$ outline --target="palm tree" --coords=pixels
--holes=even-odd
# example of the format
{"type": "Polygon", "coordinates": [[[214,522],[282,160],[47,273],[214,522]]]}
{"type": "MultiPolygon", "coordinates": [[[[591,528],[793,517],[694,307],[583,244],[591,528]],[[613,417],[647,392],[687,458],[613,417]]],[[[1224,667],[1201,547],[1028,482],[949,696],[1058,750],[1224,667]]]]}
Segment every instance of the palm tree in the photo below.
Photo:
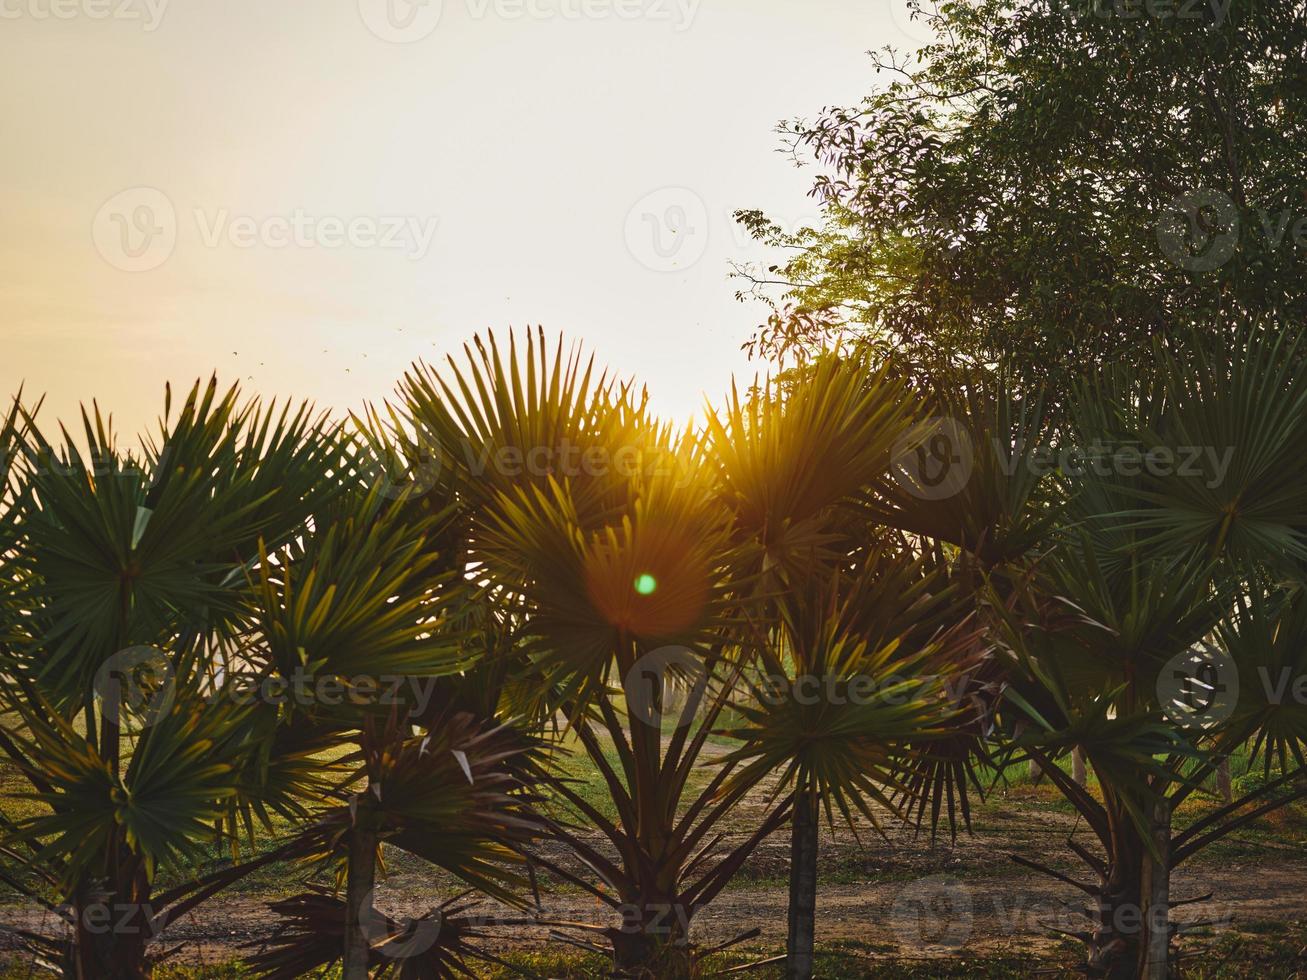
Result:
{"type": "Polygon", "coordinates": [[[1273,696],[1262,671],[1301,676],[1301,598],[1305,555],[1302,491],[1307,445],[1307,380],[1298,344],[1278,332],[1254,329],[1225,350],[1158,351],[1154,363],[1109,373],[1083,390],[1074,413],[1079,445],[1125,446],[1127,454],[1067,476],[1063,488],[1067,510],[1024,590],[1009,590],[992,604],[1014,660],[1007,703],[1028,728],[1018,741],[1085,818],[1102,852],[1069,842],[1097,878],[1092,884],[1069,879],[1096,900],[1099,911],[1085,933],[1091,972],[1104,976],[1166,976],[1175,926],[1169,921],[1171,868],[1201,848],[1258,816],[1306,794],[1302,749],[1307,706],[1273,696]],[[1171,816],[1236,747],[1250,740],[1283,770],[1270,784],[1177,832],[1171,816]],[[1075,747],[1082,750],[1103,788],[1100,801],[1060,770],[1055,759],[1075,747]]]}
{"type": "Polygon", "coordinates": [[[294,736],[283,738],[269,713],[213,697],[217,664],[244,639],[248,572],[257,563],[260,540],[279,545],[301,531],[310,513],[337,492],[341,457],[336,431],[304,405],[293,411],[241,401],[235,387],[221,396],[214,382],[193,388],[174,418],[169,394],[158,440],[146,440],[138,454],[121,454],[98,408],[82,415],[86,455],[64,431],[64,447],[56,449],[22,408],[9,417],[5,435],[18,457],[5,456],[12,495],[4,502],[6,576],[0,698],[15,723],[0,742],[0,749],[30,784],[39,812],[5,827],[1,848],[35,878],[6,877],[16,888],[69,922],[73,940],[29,933],[23,937],[41,959],[77,977],[138,977],[149,973],[148,944],[162,922],[183,913],[241,875],[281,856],[275,851],[154,894],[160,869],[178,870],[203,857],[204,845],[216,838],[233,847],[257,815],[300,813],[297,796],[315,783],[294,736]]]}
{"type": "Polygon", "coordinates": [[[653,422],[633,388],[593,374],[577,354],[549,353],[545,339],[528,335],[523,357],[514,341],[504,359],[493,337],[469,351],[465,367],[451,360],[447,376],[419,366],[404,382],[404,430],[417,434],[405,453],[432,460],[433,485],[448,480],[468,516],[462,533],[470,574],[497,600],[516,633],[508,657],[519,683],[505,691],[546,728],[558,720],[602,776],[615,817],[608,816],[564,781],[554,791],[577,817],[606,837],[613,854],[605,854],[572,827],[562,813],[548,823],[553,836],[572,851],[582,871],[537,854],[539,864],[596,896],[621,922],[581,931],[607,941],[618,968],[632,975],[680,976],[692,968],[687,934],[693,915],[719,892],[753,849],[787,817],[789,800],[781,800],[747,839],[719,855],[712,832],[749,787],[724,788],[734,763],[716,764],[706,787],[696,791],[691,784],[716,722],[728,707],[740,672],[741,602],[731,516],[712,493],[710,476],[694,443],[653,422]],[[683,710],[673,717],[662,695],[679,680],[691,691],[683,710]]]}
{"type": "Polygon", "coordinates": [[[832,825],[836,808],[852,829],[855,809],[878,827],[871,800],[895,814],[904,813],[893,797],[939,800],[957,790],[966,809],[967,771],[926,747],[966,727],[965,676],[980,665],[978,636],[943,567],[916,552],[919,543],[893,533],[877,517],[894,457],[913,450],[932,435],[932,426],[920,417],[919,402],[886,365],[874,371],[864,360],[831,353],[745,399],[734,392],[722,416],[709,419],[709,451],[718,469],[720,493],[735,517],[735,533],[751,561],[746,573],[759,601],[747,610],[756,643],[750,647],[763,676],[761,696],[737,707],[745,723],[730,733],[743,743],[728,759],[745,763],[732,780],[748,786],[773,773],[795,797],[792,830],[787,977],[812,977],[819,817],[822,807],[832,825]]]}
{"type": "MultiPolygon", "coordinates": [[[[492,897],[517,906],[527,882],[521,848],[543,829],[532,810],[532,786],[543,778],[535,742],[493,717],[462,709],[450,699],[449,680],[474,666],[478,653],[456,627],[476,595],[439,544],[452,512],[378,480],[344,494],[314,515],[313,527],[273,555],[261,555],[254,617],[258,639],[248,653],[243,682],[260,690],[271,677],[310,695],[287,705],[287,723],[332,745],[354,745],[354,751],[339,760],[345,774],[293,843],[295,853],[323,863],[345,881],[344,897],[312,891],[273,906],[286,922],[275,942],[252,962],[273,977],[293,977],[342,959],[347,980],[368,977],[374,967],[437,977],[473,976],[466,959],[487,956],[448,902],[405,924],[387,920],[375,907],[379,847],[383,843],[418,856],[492,897]]],[[[358,469],[376,473],[380,459],[358,469]]],[[[385,441],[372,431],[368,448],[385,441]]]]}

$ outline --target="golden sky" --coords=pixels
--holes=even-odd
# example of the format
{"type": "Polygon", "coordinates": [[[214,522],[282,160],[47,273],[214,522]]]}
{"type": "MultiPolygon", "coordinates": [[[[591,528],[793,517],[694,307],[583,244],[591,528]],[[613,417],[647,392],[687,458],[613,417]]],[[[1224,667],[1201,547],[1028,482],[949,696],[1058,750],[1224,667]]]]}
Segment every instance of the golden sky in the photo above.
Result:
{"type": "Polygon", "coordinates": [[[857,99],[873,81],[865,50],[920,40],[893,0],[0,0],[0,394],[48,395],[44,421],[72,417],[78,402],[97,397],[126,437],[155,419],[165,382],[185,383],[212,372],[261,393],[305,397],[340,410],[385,397],[412,359],[439,357],[476,331],[534,324],[584,340],[603,362],[648,384],[658,410],[681,419],[726,388],[731,372],[754,373],[739,349],[761,313],[734,300],[728,262],[758,256],[729,214],[740,207],[763,207],[784,224],[802,223],[815,213],[806,193],[812,176],[775,151],[777,121],[857,99]]]}

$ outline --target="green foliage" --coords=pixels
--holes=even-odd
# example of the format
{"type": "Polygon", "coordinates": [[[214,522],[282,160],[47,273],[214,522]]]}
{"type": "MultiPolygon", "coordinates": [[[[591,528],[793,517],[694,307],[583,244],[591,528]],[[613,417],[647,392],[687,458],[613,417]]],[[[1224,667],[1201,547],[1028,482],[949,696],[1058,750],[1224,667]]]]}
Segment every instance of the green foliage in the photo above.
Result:
{"type": "Polygon", "coordinates": [[[915,54],[888,50],[872,55],[881,84],[859,104],[782,126],[786,142],[821,168],[813,189],[824,210],[821,225],[789,234],[756,210],[737,215],[754,237],[785,251],[770,268],[744,268],[742,298],[761,296],[773,312],[753,344],[758,353],[801,355],[833,334],[853,334],[946,387],[955,376],[1002,362],[1026,394],[1045,388],[1059,406],[1079,379],[1112,362],[1132,363],[1160,336],[1169,343],[1196,332],[1216,351],[1234,324],[1261,317],[1299,323],[1307,309],[1307,251],[1291,229],[1304,215],[1304,93],[1301,56],[1307,23],[1301,5],[1237,0],[1221,8],[1193,5],[1181,16],[1076,0],[977,0],[915,5],[938,39],[915,54]]]}
{"type": "MultiPolygon", "coordinates": [[[[406,976],[473,976],[495,961],[461,897],[405,922],[378,912],[371,896],[383,844],[525,914],[535,866],[592,895],[611,915],[602,923],[563,926],[624,970],[695,975],[707,960],[684,941],[690,919],[718,895],[762,841],[816,795],[830,823],[896,818],[970,824],[971,796],[1018,757],[1035,759],[1097,841],[1070,845],[1097,875],[1105,903],[1140,901],[1141,870],[1156,850],[1158,804],[1176,809],[1245,744],[1266,778],[1168,837],[1174,864],[1307,791],[1301,777],[1307,710],[1285,686],[1304,674],[1303,361],[1297,344],[1264,327],[1241,331],[1224,351],[1154,346],[1150,360],[1103,370],[1049,410],[1007,375],[975,376],[932,396],[860,347],[828,352],[728,402],[699,432],[678,433],[652,419],[631,388],[593,380],[580,356],[532,336],[503,355],[491,338],[446,373],[419,367],[402,383],[403,409],[368,413],[353,436],[304,409],[277,414],[200,387],[139,457],[120,453],[97,412],[83,419],[88,451],[50,445],[18,405],[0,425],[0,539],[8,559],[0,593],[0,698],[8,720],[0,749],[31,787],[3,828],[4,880],[35,901],[81,908],[99,896],[182,914],[257,868],[294,859],[336,878],[277,903],[278,938],[252,962],[275,977],[345,962],[406,976]],[[1215,643],[1232,666],[1239,693],[1215,720],[1188,725],[1168,684],[1177,666],[1215,643]],[[1187,446],[1227,447],[1191,469],[1107,464],[1044,472],[1038,453],[1053,436],[1178,462],[1187,446]],[[942,438],[967,444],[956,484],[941,492],[917,466],[942,438]],[[719,849],[722,821],[764,785],[763,811],[747,835],[719,849]],[[1091,792],[1058,764],[1081,749],[1098,781],[1091,792]],[[195,877],[214,843],[232,848],[235,864],[195,877]],[[591,780],[572,780],[566,751],[587,757],[591,780]],[[275,833],[276,846],[240,861],[239,847],[275,833]],[[437,921],[438,942],[413,945],[437,921]]],[[[148,939],[24,936],[48,962],[125,976],[149,963],[148,939]]],[[[1086,934],[1098,958],[1130,956],[1102,930],[1086,934]]]]}

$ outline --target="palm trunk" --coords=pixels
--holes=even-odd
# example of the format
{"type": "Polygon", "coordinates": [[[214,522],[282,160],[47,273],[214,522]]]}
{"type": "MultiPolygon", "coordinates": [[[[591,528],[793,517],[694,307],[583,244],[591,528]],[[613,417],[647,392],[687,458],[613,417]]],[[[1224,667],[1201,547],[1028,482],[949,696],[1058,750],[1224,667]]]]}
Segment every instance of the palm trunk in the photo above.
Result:
{"type": "Polygon", "coordinates": [[[1153,849],[1144,852],[1141,880],[1142,909],[1139,976],[1144,980],[1167,980],[1169,972],[1169,886],[1171,815],[1169,802],[1163,793],[1154,803],[1150,817],[1150,835],[1153,849]]]}
{"type": "Polygon", "coordinates": [[[1075,783],[1083,788],[1086,785],[1087,779],[1085,759],[1083,752],[1080,748],[1074,748],[1072,754],[1072,777],[1075,783]]]}
{"type": "Polygon", "coordinates": [[[374,916],[373,899],[375,881],[376,835],[370,815],[360,799],[349,841],[346,898],[346,913],[342,980],[367,980],[369,973],[369,958],[371,942],[369,927],[374,916]]]}
{"type": "Polygon", "coordinates": [[[626,920],[621,928],[612,929],[608,933],[614,955],[614,976],[642,980],[655,977],[661,980],[689,980],[692,974],[691,952],[686,931],[688,921],[684,909],[673,896],[645,897],[627,902],[624,916],[633,915],[636,908],[641,910],[638,921],[626,920]]]}
{"type": "MultiPolygon", "coordinates": [[[[85,870],[73,892],[74,923],[71,974],[81,980],[141,980],[152,975],[146,949],[153,936],[154,923],[150,921],[148,880],[119,829],[107,842],[99,875],[85,870]]],[[[97,751],[115,781],[119,780],[121,769],[122,678],[112,676],[100,694],[99,724],[91,707],[86,709],[87,735],[95,741],[97,751]]]]}
{"type": "Polygon", "coordinates": [[[817,880],[819,801],[816,793],[809,791],[796,796],[792,825],[792,832],[786,973],[786,980],[811,980],[813,974],[815,935],[815,904],[817,880]]]}
{"type": "Polygon", "coordinates": [[[1218,791],[1224,803],[1229,803],[1233,801],[1233,793],[1229,759],[1227,757],[1220,760],[1216,773],[1216,779],[1218,791]]]}
{"type": "Polygon", "coordinates": [[[97,926],[99,910],[106,905],[107,893],[91,890],[84,880],[77,885],[72,908],[76,917],[74,926],[72,974],[77,980],[92,980],[109,975],[112,970],[112,958],[111,935],[97,926]]]}
{"type": "Polygon", "coordinates": [[[150,883],[143,866],[135,863],[119,870],[119,877],[102,889],[89,889],[79,884],[74,896],[73,908],[76,919],[73,938],[72,962],[65,965],[65,974],[80,980],[145,980],[153,975],[153,965],[148,958],[148,947],[160,928],[150,904],[150,883]]]}
{"type": "MultiPolygon", "coordinates": [[[[688,932],[689,912],[663,874],[639,875],[636,891],[625,896],[624,926],[608,934],[613,946],[616,975],[624,977],[688,980],[692,971],[688,932]]],[[[663,747],[661,727],[632,719],[626,732],[630,749],[632,802],[637,812],[637,850],[646,855],[665,855],[670,847],[673,826],[669,821],[663,794],[663,747]]],[[[653,719],[661,721],[664,712],[671,712],[666,687],[652,691],[653,719]]],[[[624,675],[633,667],[637,651],[630,646],[624,675]]],[[[629,717],[636,720],[637,712],[628,698],[626,705],[629,717]]]]}
{"type": "Polygon", "coordinates": [[[1104,804],[1111,835],[1111,845],[1107,850],[1107,864],[1099,893],[1096,914],[1097,923],[1089,943],[1087,971],[1090,976],[1112,980],[1138,980],[1140,926],[1138,920],[1142,903],[1140,873],[1146,846],[1122,801],[1115,797],[1109,788],[1105,788],[1104,804]]]}

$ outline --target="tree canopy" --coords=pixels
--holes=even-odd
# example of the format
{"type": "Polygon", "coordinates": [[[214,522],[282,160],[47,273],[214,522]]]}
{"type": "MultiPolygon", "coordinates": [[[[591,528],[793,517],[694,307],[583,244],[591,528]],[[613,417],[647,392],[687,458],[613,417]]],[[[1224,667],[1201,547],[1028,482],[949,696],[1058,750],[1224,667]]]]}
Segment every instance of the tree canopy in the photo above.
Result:
{"type": "Polygon", "coordinates": [[[1170,344],[1205,337],[1249,319],[1297,320],[1307,304],[1307,6],[1301,3],[1083,2],[1079,0],[973,0],[924,9],[911,0],[938,40],[912,55],[888,49],[871,54],[881,84],[856,107],[824,109],[814,121],[797,120],[780,126],[797,159],[820,167],[811,191],[821,204],[823,223],[789,235],[760,211],[738,211],[737,218],[760,240],[784,250],[784,258],[766,268],[741,267],[741,298],[761,297],[772,309],[750,346],[765,357],[799,356],[834,334],[848,333],[897,355],[928,376],[975,365],[1003,365],[1018,383],[1065,392],[1072,378],[1112,360],[1129,360],[1160,335],[1170,344]]]}

